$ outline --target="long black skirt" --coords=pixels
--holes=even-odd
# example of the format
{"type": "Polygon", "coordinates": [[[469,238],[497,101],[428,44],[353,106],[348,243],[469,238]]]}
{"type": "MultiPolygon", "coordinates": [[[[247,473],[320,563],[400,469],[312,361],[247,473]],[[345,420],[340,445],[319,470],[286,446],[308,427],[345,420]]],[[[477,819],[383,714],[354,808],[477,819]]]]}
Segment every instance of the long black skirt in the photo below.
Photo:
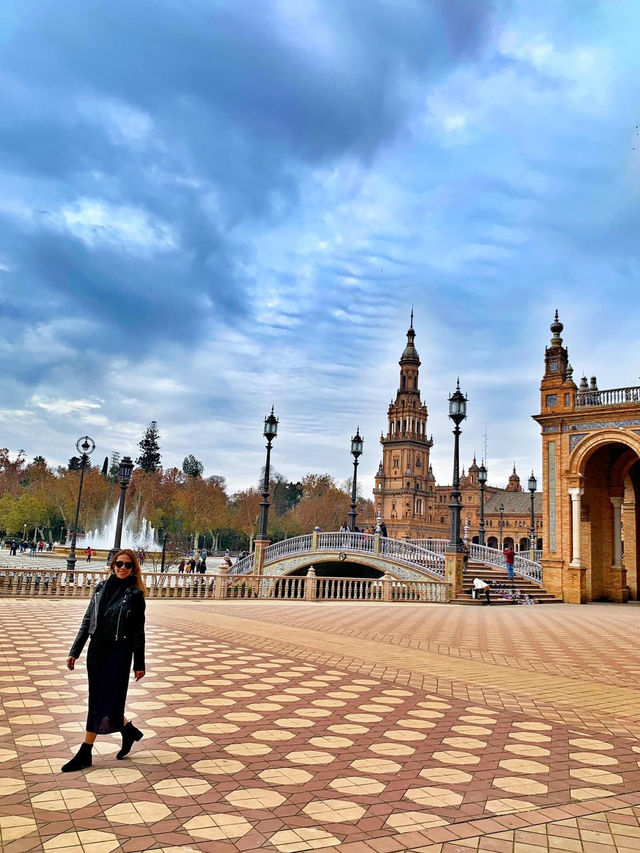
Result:
{"type": "Polygon", "coordinates": [[[133,656],[132,648],[126,643],[100,643],[91,640],[87,656],[87,666],[89,689],[88,712],[86,730],[102,735],[119,731],[124,726],[124,713],[133,656]]]}

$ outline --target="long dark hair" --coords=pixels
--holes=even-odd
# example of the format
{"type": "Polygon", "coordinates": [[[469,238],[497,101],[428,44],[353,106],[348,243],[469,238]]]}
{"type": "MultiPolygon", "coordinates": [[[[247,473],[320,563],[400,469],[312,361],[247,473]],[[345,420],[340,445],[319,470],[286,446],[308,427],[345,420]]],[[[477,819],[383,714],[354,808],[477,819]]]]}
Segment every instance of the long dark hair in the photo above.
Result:
{"type": "Polygon", "coordinates": [[[120,549],[114,555],[110,565],[110,572],[115,575],[115,563],[120,555],[126,555],[133,564],[132,575],[135,580],[135,584],[140,591],[145,595],[146,593],[145,587],[141,575],[141,567],[137,556],[133,550],[129,549],[120,549]]]}

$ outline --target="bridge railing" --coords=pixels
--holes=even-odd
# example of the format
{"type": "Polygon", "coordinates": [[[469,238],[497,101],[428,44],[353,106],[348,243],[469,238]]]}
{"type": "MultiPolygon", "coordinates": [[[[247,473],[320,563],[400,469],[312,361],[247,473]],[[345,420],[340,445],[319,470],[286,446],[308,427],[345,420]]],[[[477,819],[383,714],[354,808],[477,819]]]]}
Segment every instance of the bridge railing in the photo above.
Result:
{"type": "Polygon", "coordinates": [[[304,551],[310,550],[312,545],[312,534],[307,534],[300,536],[283,540],[267,547],[265,551],[265,563],[273,562],[286,556],[304,551]]]}
{"type": "Polygon", "coordinates": [[[322,532],[317,534],[317,550],[340,551],[354,551],[366,553],[373,553],[374,549],[374,535],[357,532],[322,532]]]}
{"type": "Polygon", "coordinates": [[[408,540],[410,543],[434,552],[440,554],[444,554],[449,543],[449,541],[445,539],[424,538],[422,539],[418,538],[408,540]]]}
{"type": "Polygon", "coordinates": [[[381,539],[382,544],[381,551],[383,555],[411,566],[418,566],[442,577],[445,575],[445,567],[444,554],[432,551],[413,543],[385,537],[381,539]]]}
{"type": "MultiPolygon", "coordinates": [[[[482,562],[501,568],[506,568],[506,560],[503,553],[499,550],[488,547],[475,544],[470,544],[470,558],[482,562]]],[[[542,569],[541,564],[524,557],[520,553],[516,553],[514,561],[514,573],[535,581],[542,584],[542,569]]]]}
{"type": "Polygon", "coordinates": [[[229,570],[229,574],[233,574],[240,575],[249,574],[253,571],[254,559],[254,553],[251,553],[242,559],[237,561],[229,570]]]}

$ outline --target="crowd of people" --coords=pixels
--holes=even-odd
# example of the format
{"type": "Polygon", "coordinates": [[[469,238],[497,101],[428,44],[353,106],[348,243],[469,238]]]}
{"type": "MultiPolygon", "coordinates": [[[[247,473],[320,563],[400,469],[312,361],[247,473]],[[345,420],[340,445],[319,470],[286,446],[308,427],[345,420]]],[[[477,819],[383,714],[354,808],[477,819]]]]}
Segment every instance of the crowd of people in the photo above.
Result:
{"type": "Polygon", "coordinates": [[[11,555],[15,555],[29,552],[29,556],[35,556],[39,553],[46,551],[49,552],[53,550],[53,542],[45,543],[44,540],[35,540],[29,541],[25,539],[14,539],[10,538],[4,539],[0,540],[0,549],[8,549],[11,555]]]}

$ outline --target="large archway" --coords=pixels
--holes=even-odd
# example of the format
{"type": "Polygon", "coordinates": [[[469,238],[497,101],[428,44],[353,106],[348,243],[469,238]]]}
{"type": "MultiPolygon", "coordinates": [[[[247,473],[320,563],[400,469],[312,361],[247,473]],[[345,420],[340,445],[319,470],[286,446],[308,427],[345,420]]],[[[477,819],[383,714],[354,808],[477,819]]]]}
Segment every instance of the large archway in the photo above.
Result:
{"type": "Polygon", "coordinates": [[[640,505],[640,443],[624,434],[608,430],[578,444],[572,456],[569,473],[576,485],[569,490],[572,520],[572,565],[584,567],[585,597],[587,601],[637,599],[639,591],[639,557],[640,527],[637,509],[640,505]]]}
{"type": "MultiPolygon", "coordinates": [[[[382,578],[385,573],[377,569],[362,563],[347,561],[325,561],[321,562],[317,561],[313,563],[315,569],[316,577],[349,578],[382,578]]],[[[287,577],[300,576],[306,576],[309,568],[305,566],[288,573],[287,577]]]]}

